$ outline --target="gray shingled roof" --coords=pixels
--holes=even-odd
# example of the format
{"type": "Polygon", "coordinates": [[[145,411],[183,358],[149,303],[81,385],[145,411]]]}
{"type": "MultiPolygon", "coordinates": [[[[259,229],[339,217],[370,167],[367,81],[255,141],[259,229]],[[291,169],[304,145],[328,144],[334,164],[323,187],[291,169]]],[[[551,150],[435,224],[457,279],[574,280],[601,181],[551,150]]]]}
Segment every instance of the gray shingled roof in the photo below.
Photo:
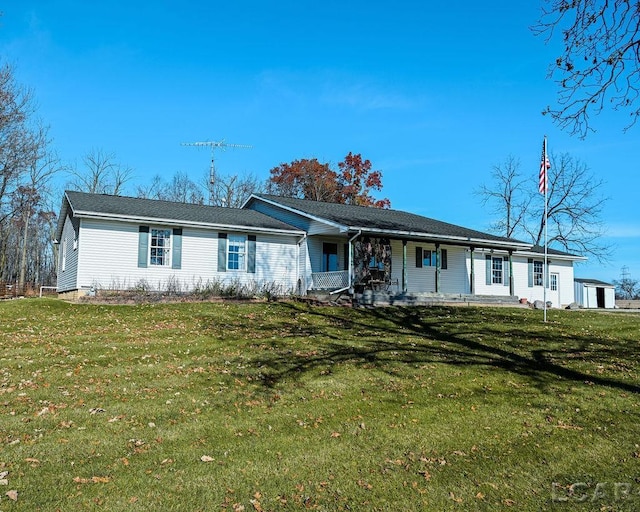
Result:
{"type": "MultiPolygon", "coordinates": [[[[559,250],[548,247],[547,250],[547,254],[551,256],[564,256],[582,259],[580,258],[587,259],[580,256],[559,250]]],[[[531,247],[530,252],[541,254],[544,255],[544,247],[536,245],[536,246],[531,247]]]]}
{"type": "Polygon", "coordinates": [[[353,230],[357,229],[378,230],[382,232],[408,232],[425,235],[433,235],[439,237],[453,237],[512,245],[520,246],[529,244],[515,239],[498,236],[398,210],[349,205],[315,201],[262,194],[257,194],[253,197],[261,198],[279,204],[310,216],[330,221],[349,228],[353,230]]]}
{"type": "Polygon", "coordinates": [[[159,222],[194,224],[203,224],[264,230],[286,231],[294,233],[300,233],[299,229],[283,222],[256,211],[236,208],[217,207],[129,197],[87,193],[74,191],[66,191],[58,226],[57,239],[60,238],[68,201],[69,205],[75,216],[96,217],[112,217],[137,221],[144,219],[155,220],[159,222]]]}

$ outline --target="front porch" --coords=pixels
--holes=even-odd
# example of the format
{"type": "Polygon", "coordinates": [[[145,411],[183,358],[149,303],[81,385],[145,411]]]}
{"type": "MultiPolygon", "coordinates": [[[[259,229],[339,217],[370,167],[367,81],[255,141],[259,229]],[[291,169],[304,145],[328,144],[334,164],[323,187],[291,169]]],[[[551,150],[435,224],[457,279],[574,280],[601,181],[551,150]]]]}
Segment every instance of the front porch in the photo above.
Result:
{"type": "Polygon", "coordinates": [[[360,297],[378,297],[373,302],[431,303],[441,301],[445,298],[447,302],[490,302],[486,297],[498,297],[492,303],[514,302],[509,298],[515,296],[512,252],[509,248],[496,250],[484,247],[480,248],[464,243],[455,243],[442,244],[438,241],[415,239],[400,239],[358,235],[345,240],[316,237],[310,245],[310,257],[312,272],[307,280],[309,293],[322,292],[338,295],[347,292],[358,298],[357,302],[371,302],[360,297]],[[479,300],[473,299],[476,294],[480,296],[479,300]]]}

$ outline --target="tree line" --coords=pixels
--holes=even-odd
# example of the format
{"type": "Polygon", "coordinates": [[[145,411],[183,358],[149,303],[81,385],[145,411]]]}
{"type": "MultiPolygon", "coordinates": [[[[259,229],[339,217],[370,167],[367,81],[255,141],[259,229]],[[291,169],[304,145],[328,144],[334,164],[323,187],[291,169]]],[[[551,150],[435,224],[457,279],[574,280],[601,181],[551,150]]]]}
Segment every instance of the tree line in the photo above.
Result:
{"type": "MultiPolygon", "coordinates": [[[[134,170],[117,162],[115,154],[93,149],[84,157],[80,168],[62,163],[53,148],[46,125],[38,118],[31,90],[17,83],[11,66],[0,64],[0,281],[16,283],[22,288],[27,283],[54,284],[56,255],[53,242],[61,193],[53,190],[54,179],[65,175],[68,188],[95,193],[122,194],[128,191],[134,170]]],[[[583,138],[593,130],[590,115],[600,113],[606,106],[629,114],[628,129],[640,117],[638,79],[640,72],[640,13],[635,2],[596,2],[592,0],[543,0],[542,16],[532,30],[550,42],[561,36],[563,52],[549,67],[549,77],[556,80],[558,87],[557,106],[547,106],[543,113],[564,129],[583,138]]],[[[545,218],[521,174],[519,161],[513,157],[494,167],[491,183],[477,191],[484,205],[492,207],[497,219],[491,230],[506,236],[520,236],[540,245],[544,225],[551,231],[551,242],[571,252],[606,259],[610,249],[599,242],[603,231],[600,216],[605,199],[598,196],[599,183],[582,163],[565,154],[552,156],[550,180],[549,215],[545,218]]],[[[390,199],[373,197],[382,189],[382,174],[358,154],[349,153],[336,168],[315,159],[294,160],[271,169],[269,178],[265,183],[252,176],[215,176],[213,181],[194,182],[186,173],[178,172],[168,180],[156,175],[149,184],[138,186],[133,195],[164,200],[235,207],[242,205],[251,192],[262,192],[366,206],[390,208],[390,199]]],[[[635,282],[630,291],[636,293],[635,282]]]]}
{"type": "Polygon", "coordinates": [[[93,148],[83,156],[80,165],[62,163],[55,152],[47,128],[38,117],[32,91],[17,82],[12,68],[5,64],[0,69],[0,283],[14,283],[20,291],[27,285],[55,285],[57,256],[54,242],[61,191],[55,184],[64,182],[64,188],[98,194],[125,195],[177,202],[240,208],[252,193],[264,193],[366,206],[390,207],[390,199],[373,197],[373,192],[382,190],[382,171],[373,170],[371,161],[351,152],[335,168],[316,159],[302,159],[274,166],[265,182],[252,175],[245,176],[217,174],[195,181],[185,172],[178,171],[168,180],[156,174],[148,183],[133,188],[134,169],[118,162],[115,153],[93,148]]]}
{"type": "MultiPolygon", "coordinates": [[[[63,165],[53,150],[47,129],[35,115],[32,93],[15,82],[11,68],[5,65],[0,71],[0,281],[15,283],[22,289],[27,283],[54,284],[56,275],[56,249],[53,243],[61,192],[53,189],[54,178],[65,180],[65,188],[92,193],[136,196],[142,198],[240,208],[252,193],[266,193],[313,200],[382,208],[390,208],[390,199],[375,197],[383,188],[382,171],[374,169],[371,161],[350,151],[336,166],[313,159],[300,159],[271,168],[268,180],[262,181],[254,176],[227,175],[206,173],[199,182],[180,170],[167,180],[159,175],[132,190],[134,170],[118,162],[115,154],[94,148],[82,157],[81,165],[63,165]]],[[[518,158],[510,157],[493,168],[491,182],[478,190],[482,204],[491,208],[497,219],[489,230],[506,237],[522,239],[541,246],[545,223],[550,235],[550,245],[581,255],[587,254],[603,260],[608,256],[610,248],[600,243],[603,229],[600,217],[605,200],[597,194],[602,183],[589,172],[586,165],[567,154],[551,155],[549,174],[549,209],[545,217],[532,180],[521,170],[518,158]]]]}

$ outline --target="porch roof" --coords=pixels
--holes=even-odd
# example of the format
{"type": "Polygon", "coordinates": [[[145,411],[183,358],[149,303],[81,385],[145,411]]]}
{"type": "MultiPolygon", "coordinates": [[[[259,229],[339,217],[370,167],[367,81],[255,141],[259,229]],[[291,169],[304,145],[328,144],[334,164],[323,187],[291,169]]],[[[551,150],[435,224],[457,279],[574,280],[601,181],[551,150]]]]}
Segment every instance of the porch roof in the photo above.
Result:
{"type": "Polygon", "coordinates": [[[429,240],[458,245],[471,245],[479,247],[501,247],[513,249],[529,249],[532,245],[515,239],[490,234],[403,211],[316,201],[263,194],[254,194],[247,204],[254,200],[263,201],[308,218],[334,226],[342,232],[359,232],[405,239],[429,240]]]}

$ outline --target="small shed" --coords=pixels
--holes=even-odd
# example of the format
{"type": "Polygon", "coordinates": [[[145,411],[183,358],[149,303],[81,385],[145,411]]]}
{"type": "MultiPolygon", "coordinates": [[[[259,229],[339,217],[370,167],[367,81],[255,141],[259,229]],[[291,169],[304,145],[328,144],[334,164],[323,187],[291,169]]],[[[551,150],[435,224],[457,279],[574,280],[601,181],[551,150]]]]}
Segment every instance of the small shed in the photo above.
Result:
{"type": "Polygon", "coordinates": [[[581,278],[574,278],[574,288],[575,300],[582,308],[603,308],[610,309],[615,308],[615,286],[609,283],[593,279],[581,278]]]}

